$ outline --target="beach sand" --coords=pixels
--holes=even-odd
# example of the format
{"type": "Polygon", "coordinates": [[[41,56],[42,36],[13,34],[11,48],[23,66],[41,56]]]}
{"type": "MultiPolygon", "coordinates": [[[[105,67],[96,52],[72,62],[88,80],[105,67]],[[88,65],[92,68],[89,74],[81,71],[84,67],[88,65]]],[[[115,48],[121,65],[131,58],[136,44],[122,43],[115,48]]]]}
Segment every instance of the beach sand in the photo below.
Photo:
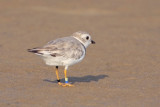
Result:
{"type": "MultiPolygon", "coordinates": [[[[0,0],[0,107],[160,107],[160,25],[160,4],[159,0],[150,1],[144,0],[121,0],[117,1],[109,0],[83,0],[79,1],[71,0],[67,1],[63,0],[31,0],[33,1],[25,0],[0,0]],[[86,31],[90,33],[96,44],[88,46],[86,56],[81,63],[69,67],[67,74],[70,82],[71,82],[76,86],[72,87],[64,87],[58,86],[56,80],[55,67],[48,66],[37,56],[31,53],[27,52],[27,49],[42,46],[51,40],[66,36],[70,36],[73,32],[80,31],[78,30],[86,31]]],[[[60,76],[64,82],[63,66],[60,69],[60,76]]]]}

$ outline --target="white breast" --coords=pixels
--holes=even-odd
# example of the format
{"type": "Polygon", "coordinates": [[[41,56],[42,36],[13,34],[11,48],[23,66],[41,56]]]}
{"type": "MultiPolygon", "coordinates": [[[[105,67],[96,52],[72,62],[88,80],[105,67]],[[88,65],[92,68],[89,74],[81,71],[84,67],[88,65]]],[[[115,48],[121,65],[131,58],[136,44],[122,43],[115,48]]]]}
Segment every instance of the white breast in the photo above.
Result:
{"type": "Polygon", "coordinates": [[[78,59],[70,58],[66,58],[62,56],[58,57],[53,57],[49,55],[43,56],[42,57],[42,58],[45,62],[47,65],[54,66],[70,66],[75,64],[81,61],[82,61],[85,56],[86,51],[84,50],[86,49],[82,48],[83,50],[83,55],[78,59]]]}

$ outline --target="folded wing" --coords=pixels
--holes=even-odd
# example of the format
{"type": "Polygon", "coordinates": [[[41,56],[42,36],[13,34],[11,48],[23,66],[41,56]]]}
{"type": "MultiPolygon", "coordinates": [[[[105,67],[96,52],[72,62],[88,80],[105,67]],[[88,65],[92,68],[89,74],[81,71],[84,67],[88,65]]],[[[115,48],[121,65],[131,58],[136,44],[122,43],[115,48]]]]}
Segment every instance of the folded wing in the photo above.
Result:
{"type": "Polygon", "coordinates": [[[84,56],[82,55],[86,53],[85,52],[84,50],[86,50],[82,48],[84,48],[80,42],[77,42],[77,40],[75,40],[72,38],[59,38],[59,39],[52,41],[48,42],[44,47],[39,47],[31,49],[28,49],[28,51],[34,53],[38,55],[45,56],[59,57],[63,57],[67,59],[68,58],[78,59],[82,57],[80,56],[84,56]]]}

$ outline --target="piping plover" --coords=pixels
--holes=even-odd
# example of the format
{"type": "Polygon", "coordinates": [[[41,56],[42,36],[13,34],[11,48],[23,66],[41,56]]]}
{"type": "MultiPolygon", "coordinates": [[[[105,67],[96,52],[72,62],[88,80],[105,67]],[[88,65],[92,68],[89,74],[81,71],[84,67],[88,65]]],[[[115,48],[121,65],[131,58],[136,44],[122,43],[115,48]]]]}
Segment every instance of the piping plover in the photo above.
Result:
{"type": "Polygon", "coordinates": [[[34,53],[38,55],[44,60],[46,64],[52,66],[56,66],[56,70],[57,80],[58,84],[65,87],[66,86],[73,86],[73,85],[68,83],[67,72],[68,67],[81,61],[85,56],[86,52],[86,48],[91,44],[95,44],[96,43],[92,40],[91,39],[91,35],[90,37],[89,33],[83,31],[79,31],[74,33],[70,36],[68,37],[59,38],[55,40],[53,40],[49,42],[45,45],[43,47],[39,47],[31,49],[28,49],[28,51],[34,53]],[[60,80],[58,72],[58,66],[63,66],[65,67],[64,71],[65,79],[65,84],[61,83],[60,80]]]}

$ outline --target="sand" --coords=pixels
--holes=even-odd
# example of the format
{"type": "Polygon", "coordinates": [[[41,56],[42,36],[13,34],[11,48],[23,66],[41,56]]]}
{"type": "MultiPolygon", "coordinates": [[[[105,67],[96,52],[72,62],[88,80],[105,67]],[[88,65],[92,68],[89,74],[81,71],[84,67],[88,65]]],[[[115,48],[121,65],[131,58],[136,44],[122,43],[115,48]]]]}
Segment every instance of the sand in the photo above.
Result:
{"type": "MultiPolygon", "coordinates": [[[[71,0],[67,1],[63,0],[13,0],[0,0],[0,107],[80,107],[160,107],[160,47],[160,4],[159,0],[121,0],[117,1],[109,0],[80,0],[82,1],[71,0]],[[68,36],[79,30],[83,30],[89,32],[94,40],[96,41],[96,45],[90,45],[87,49],[87,53],[85,59],[80,63],[70,67],[67,73],[70,81],[76,86],[74,87],[62,87],[57,85],[56,80],[55,68],[50,66],[46,66],[42,60],[37,56],[27,52],[27,49],[39,46],[42,46],[49,41],[61,37],[68,36]]],[[[64,82],[63,67],[60,67],[60,76],[64,82]]]]}

